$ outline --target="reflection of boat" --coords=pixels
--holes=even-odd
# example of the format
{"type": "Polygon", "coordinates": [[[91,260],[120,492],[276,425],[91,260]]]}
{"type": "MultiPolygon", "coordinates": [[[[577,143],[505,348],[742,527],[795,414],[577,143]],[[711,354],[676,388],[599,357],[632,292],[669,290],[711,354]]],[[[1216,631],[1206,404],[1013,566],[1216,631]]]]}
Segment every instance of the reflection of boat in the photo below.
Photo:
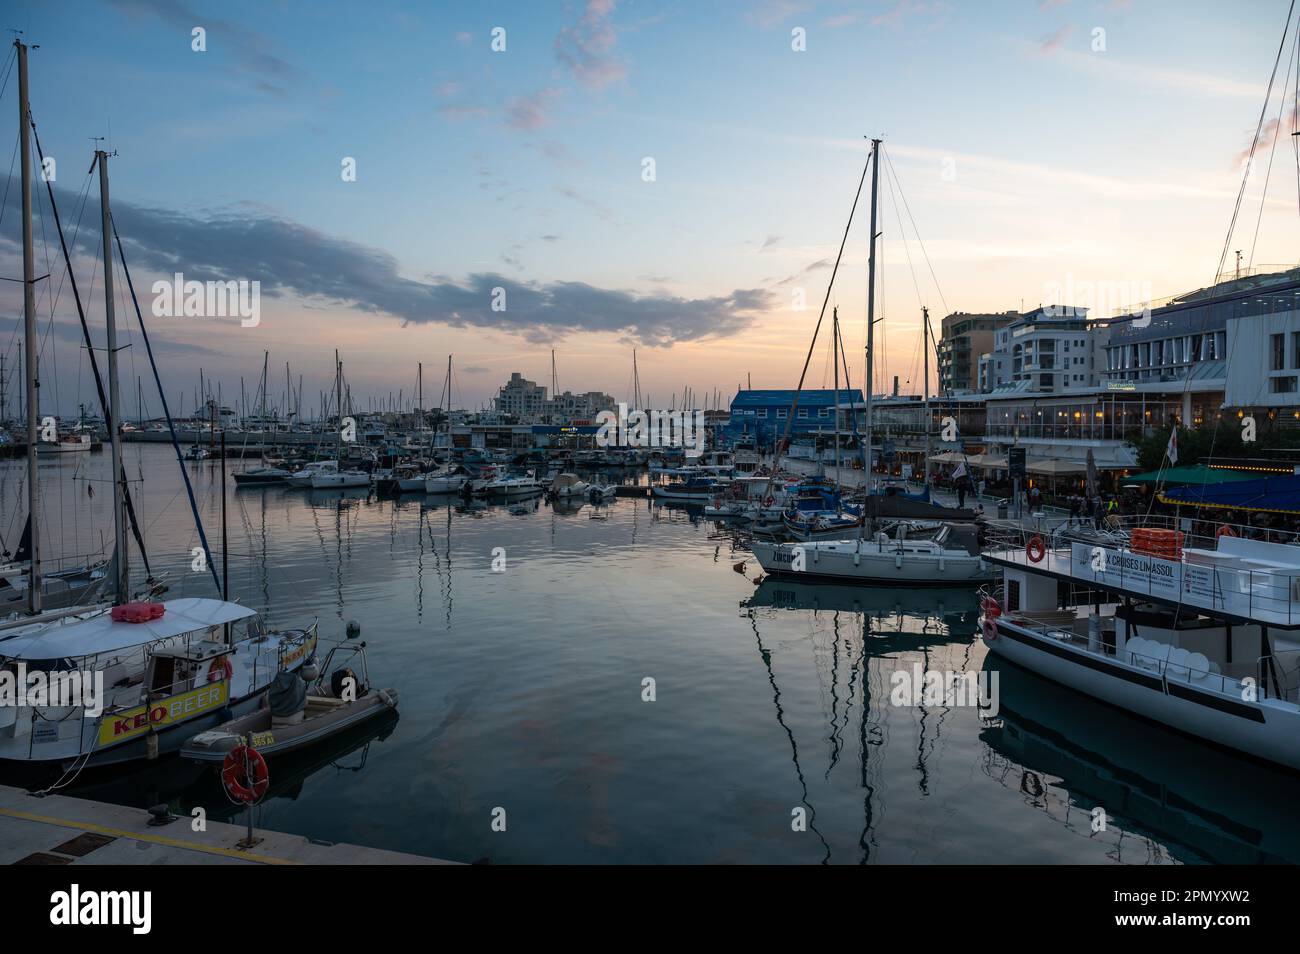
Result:
{"type": "Polygon", "coordinates": [[[550,482],[548,491],[552,496],[560,498],[581,498],[587,496],[591,486],[575,474],[571,473],[561,473],[550,482]]]}
{"type": "MultiPolygon", "coordinates": [[[[1015,761],[1024,775],[1039,775],[1028,782],[1049,801],[1052,789],[1061,790],[1060,801],[1087,810],[1098,805],[1106,810],[1113,827],[1150,836],[1183,861],[1235,864],[1295,862],[1300,860],[1300,830],[1294,825],[1294,806],[1300,798],[1300,779],[1269,767],[1200,744],[1157,725],[1136,721],[1121,711],[1069,692],[1029,671],[990,654],[984,667],[999,671],[1000,718],[981,731],[981,738],[997,755],[1015,761]]],[[[1086,816],[1080,827],[1091,836],[1086,816]]]]}

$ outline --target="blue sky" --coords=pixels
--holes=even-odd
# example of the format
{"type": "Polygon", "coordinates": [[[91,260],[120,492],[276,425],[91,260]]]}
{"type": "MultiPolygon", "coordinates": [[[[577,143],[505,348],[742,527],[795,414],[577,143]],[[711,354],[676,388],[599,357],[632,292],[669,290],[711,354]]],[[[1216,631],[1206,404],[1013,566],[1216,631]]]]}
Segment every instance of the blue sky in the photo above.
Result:
{"type": "MultiPolygon", "coordinates": [[[[1206,284],[1213,276],[1286,14],[1286,3],[1104,2],[689,2],[457,3],[16,2],[7,12],[31,44],[32,108],[70,206],[83,187],[93,135],[111,136],[114,203],[142,286],[173,262],[190,277],[261,280],[263,323],[253,330],[211,320],[155,319],[170,390],[189,388],[199,368],[222,381],[226,398],[259,374],[263,349],[305,375],[308,396],[329,384],[333,347],[341,348],[355,394],[411,393],[419,360],[433,392],[452,351],[461,402],[477,406],[514,370],[548,381],[551,347],[558,349],[561,387],[628,395],[635,346],[644,387],[657,402],[684,388],[732,390],[751,373],[756,387],[794,384],[871,136],[883,136],[893,175],[881,180],[883,341],[878,370],[918,386],[918,310],[1000,310],[1037,305],[1058,287],[1147,289],[1155,298],[1206,284]],[[939,283],[932,281],[892,182],[895,175],[939,283]],[[486,294],[500,283],[516,307],[492,314],[486,294]],[[191,51],[191,27],[206,28],[207,52],[191,51]],[[341,180],[343,157],[356,158],[357,181],[341,180]],[[491,50],[493,28],[505,28],[506,50],[491,50]],[[793,289],[803,288],[810,309],[795,310],[793,289]],[[806,50],[791,49],[796,27],[806,33],[806,50]],[[641,177],[646,156],[655,160],[654,182],[641,177]]],[[[1294,263],[1297,234],[1296,165],[1287,136],[1280,138],[1253,261],[1294,263]]],[[[835,293],[859,377],[865,294],[866,206],[852,232],[835,293]]],[[[91,394],[71,344],[56,337],[60,409],[91,394]]],[[[1249,252],[1262,175],[1248,189],[1248,227],[1232,245],[1249,252]]],[[[0,254],[13,271],[17,216],[3,218],[0,254]]],[[[8,317],[21,311],[14,289],[0,288],[8,317]]],[[[77,277],[88,286],[92,263],[83,259],[77,277]]],[[[15,113],[12,82],[0,110],[15,113]]],[[[813,385],[829,373],[819,357],[813,385]]]]}

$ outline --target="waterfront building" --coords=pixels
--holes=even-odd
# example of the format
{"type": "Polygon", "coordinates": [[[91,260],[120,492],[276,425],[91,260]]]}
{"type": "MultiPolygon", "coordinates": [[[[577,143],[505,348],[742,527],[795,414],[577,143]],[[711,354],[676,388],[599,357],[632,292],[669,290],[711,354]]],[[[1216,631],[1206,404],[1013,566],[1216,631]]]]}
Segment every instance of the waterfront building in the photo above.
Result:
{"type": "Polygon", "coordinates": [[[957,392],[978,390],[980,384],[979,371],[981,355],[994,352],[995,331],[1019,317],[1019,312],[1009,311],[1001,314],[981,314],[955,312],[942,319],[940,337],[937,344],[938,384],[940,392],[957,392]]]}
{"type": "Polygon", "coordinates": [[[790,414],[795,394],[794,390],[770,389],[741,389],[732,400],[729,420],[725,427],[726,436],[733,441],[753,442],[759,447],[770,447],[784,435],[788,426],[792,437],[806,437],[820,431],[829,434],[836,426],[835,409],[838,401],[863,402],[861,389],[841,388],[838,392],[833,389],[806,389],[799,392],[799,403],[792,420],[790,414]]]}
{"type": "Polygon", "coordinates": [[[1053,393],[1095,387],[1100,380],[1099,365],[1106,338],[1105,322],[1089,321],[1086,308],[1070,306],[1043,306],[1014,318],[993,331],[994,350],[980,357],[978,364],[978,379],[981,391],[988,393],[1008,392],[1053,393]]]}
{"type": "Polygon", "coordinates": [[[494,400],[494,410],[501,415],[508,415],[521,422],[530,422],[538,420],[544,415],[547,409],[547,388],[523,377],[519,372],[513,372],[509,380],[500,390],[494,400]]]}

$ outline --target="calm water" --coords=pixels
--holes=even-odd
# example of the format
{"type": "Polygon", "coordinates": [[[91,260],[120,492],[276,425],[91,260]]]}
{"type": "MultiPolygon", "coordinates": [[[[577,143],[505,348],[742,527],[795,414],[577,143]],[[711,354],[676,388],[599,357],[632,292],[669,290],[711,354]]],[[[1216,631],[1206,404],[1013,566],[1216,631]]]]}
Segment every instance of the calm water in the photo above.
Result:
{"type": "MultiPolygon", "coordinates": [[[[989,721],[971,707],[890,705],[891,674],[898,669],[979,670],[986,665],[973,591],[901,591],[767,582],[759,587],[732,567],[745,557],[714,524],[630,498],[560,513],[544,503],[519,516],[499,506],[470,511],[434,498],[373,499],[361,493],[232,488],[228,508],[232,593],[286,627],[319,618],[323,641],[342,640],[347,620],[360,622],[374,683],[399,690],[400,716],[323,749],[272,765],[272,795],[258,810],[258,823],[269,828],[467,861],[487,857],[496,862],[745,862],[1154,863],[1300,860],[1291,812],[1300,797],[1300,781],[1196,745],[1005,666],[1000,674],[1001,715],[989,721]],[[1092,832],[1092,807],[1109,812],[1107,831],[1092,832]],[[493,833],[489,822],[498,806],[506,811],[507,831],[493,833]],[[807,832],[790,830],[797,807],[810,819],[807,832]],[[496,547],[505,548],[506,572],[490,570],[496,547]],[[655,680],[655,702],[641,701],[646,678],[655,680]]],[[[172,595],[215,596],[211,578],[188,568],[194,533],[175,460],[166,446],[127,446],[154,572],[166,572],[172,595]]],[[[45,515],[54,546],[73,553],[111,537],[107,454],[41,464],[45,515]]],[[[68,793],[141,805],[167,800],[183,811],[202,804],[214,818],[233,816],[212,776],[173,759],[140,770],[83,776],[68,793]]],[[[13,547],[25,516],[23,461],[0,463],[0,535],[13,547]]],[[[189,464],[213,546],[219,547],[219,465],[189,464]]]]}

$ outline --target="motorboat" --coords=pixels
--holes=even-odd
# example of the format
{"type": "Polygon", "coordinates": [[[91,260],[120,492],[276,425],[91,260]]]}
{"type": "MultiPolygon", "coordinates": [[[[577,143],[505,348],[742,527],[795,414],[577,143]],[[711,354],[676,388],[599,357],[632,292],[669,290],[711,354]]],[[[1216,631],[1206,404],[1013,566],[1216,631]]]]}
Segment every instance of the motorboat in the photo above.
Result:
{"type": "Polygon", "coordinates": [[[549,485],[548,492],[551,496],[562,498],[576,498],[588,496],[591,485],[573,473],[561,473],[549,485]]]}
{"type": "Polygon", "coordinates": [[[463,467],[445,467],[424,476],[424,492],[430,494],[453,493],[461,493],[471,478],[463,467]]]}
{"type": "Polygon", "coordinates": [[[489,481],[485,484],[480,492],[484,495],[494,497],[514,497],[527,496],[541,493],[543,489],[540,483],[530,471],[523,475],[503,475],[489,481]]]}
{"type": "Polygon", "coordinates": [[[395,711],[397,707],[397,690],[371,687],[363,643],[357,646],[333,647],[323,665],[302,667],[296,672],[280,672],[265,695],[263,705],[251,712],[193,736],[179,751],[182,758],[200,763],[221,764],[228,753],[251,738],[253,748],[265,758],[296,752],[329,739],[364,722],[395,711]],[[349,650],[360,660],[361,672],[357,673],[350,666],[334,665],[334,659],[340,649],[349,650]]]}
{"type": "Polygon", "coordinates": [[[253,468],[247,471],[232,474],[237,486],[280,484],[287,483],[293,474],[288,470],[281,467],[263,467],[253,468]]]}
{"type": "Polygon", "coordinates": [[[263,695],[279,671],[294,671],[313,655],[317,641],[316,627],[272,632],[264,630],[257,612],[238,604],[215,599],[187,598],[155,603],[137,603],[114,607],[95,607],[0,623],[0,668],[16,674],[32,669],[103,674],[104,697],[97,704],[37,705],[28,704],[0,707],[0,759],[19,762],[90,766],[153,758],[177,750],[194,734],[260,708],[263,695]]]}
{"type": "Polygon", "coordinates": [[[312,475],[310,485],[313,490],[325,490],[370,487],[371,477],[369,472],[358,470],[337,470],[331,471],[321,471],[312,475]]]}
{"type": "Polygon", "coordinates": [[[300,470],[293,473],[286,481],[291,487],[308,488],[313,487],[312,480],[317,474],[337,472],[339,468],[337,460],[323,460],[306,463],[300,470]]]}

